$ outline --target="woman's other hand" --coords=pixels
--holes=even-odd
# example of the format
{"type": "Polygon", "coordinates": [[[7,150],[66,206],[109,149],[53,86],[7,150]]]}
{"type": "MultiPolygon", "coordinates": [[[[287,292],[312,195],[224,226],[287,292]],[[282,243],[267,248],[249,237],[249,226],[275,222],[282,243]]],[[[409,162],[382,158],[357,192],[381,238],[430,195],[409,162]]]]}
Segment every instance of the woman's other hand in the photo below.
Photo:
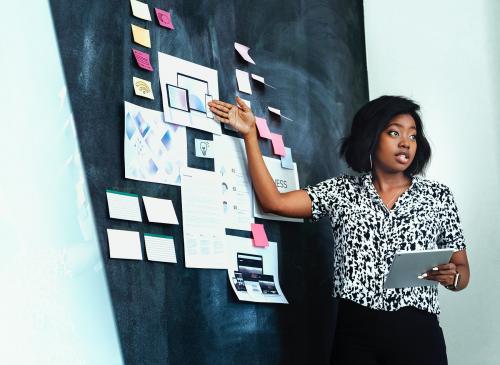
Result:
{"type": "Polygon", "coordinates": [[[239,96],[236,99],[238,106],[218,100],[213,100],[208,103],[211,111],[217,118],[220,122],[228,124],[240,133],[240,134],[245,135],[252,131],[255,125],[255,117],[251,110],[239,96]]]}

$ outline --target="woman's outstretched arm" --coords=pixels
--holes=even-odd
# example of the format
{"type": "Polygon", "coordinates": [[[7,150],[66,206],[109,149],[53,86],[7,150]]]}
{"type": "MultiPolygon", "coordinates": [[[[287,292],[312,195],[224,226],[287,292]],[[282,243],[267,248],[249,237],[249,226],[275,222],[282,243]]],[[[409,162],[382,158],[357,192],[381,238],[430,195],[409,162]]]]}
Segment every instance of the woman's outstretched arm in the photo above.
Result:
{"type": "Polygon", "coordinates": [[[263,160],[258,141],[255,117],[249,107],[238,97],[236,100],[238,106],[216,100],[209,103],[210,109],[220,122],[228,124],[237,130],[243,137],[247,154],[249,174],[250,174],[255,192],[262,208],[266,212],[277,214],[282,216],[308,218],[311,217],[312,210],[311,201],[307,193],[302,190],[297,190],[285,193],[280,193],[277,188],[263,160]]]}

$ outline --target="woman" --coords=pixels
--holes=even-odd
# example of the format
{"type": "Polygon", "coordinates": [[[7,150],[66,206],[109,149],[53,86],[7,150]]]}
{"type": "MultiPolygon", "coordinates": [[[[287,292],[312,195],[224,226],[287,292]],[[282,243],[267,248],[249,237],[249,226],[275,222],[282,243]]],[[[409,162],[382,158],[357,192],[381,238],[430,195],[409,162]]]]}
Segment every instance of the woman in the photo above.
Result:
{"type": "Polygon", "coordinates": [[[333,296],[339,298],[339,312],[332,354],[332,364],[366,365],[375,364],[415,364],[438,365],[447,364],[446,350],[443,334],[436,316],[440,313],[436,285],[396,289],[383,289],[383,283],[396,251],[447,248],[457,249],[449,262],[419,276],[424,280],[437,281],[449,290],[458,291],[466,287],[469,280],[469,269],[464,240],[456,205],[449,189],[445,185],[425,179],[418,175],[428,163],[431,153],[418,112],[419,106],[405,97],[383,96],[368,103],[360,109],[354,118],[350,134],[342,143],[341,153],[351,168],[361,174],[357,176],[343,175],[300,190],[284,193],[278,191],[265,165],[259,148],[254,115],[240,98],[236,99],[238,106],[218,101],[209,103],[212,112],[223,122],[230,125],[241,133],[245,141],[249,170],[256,194],[263,209],[278,215],[318,219],[329,214],[334,240],[334,281],[333,296]]]}

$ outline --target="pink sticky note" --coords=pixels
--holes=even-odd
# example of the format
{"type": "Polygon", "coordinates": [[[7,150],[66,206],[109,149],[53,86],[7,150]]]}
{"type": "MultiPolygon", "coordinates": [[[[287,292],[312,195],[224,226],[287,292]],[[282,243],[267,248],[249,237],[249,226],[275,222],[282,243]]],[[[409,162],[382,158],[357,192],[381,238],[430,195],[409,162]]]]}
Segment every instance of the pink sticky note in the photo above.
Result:
{"type": "Polygon", "coordinates": [[[285,156],[286,154],[282,135],[271,133],[271,138],[274,154],[281,156],[285,156]]]}
{"type": "Polygon", "coordinates": [[[260,137],[264,138],[271,139],[271,133],[268,127],[268,125],[266,119],[258,117],[256,117],[256,124],[260,137]]]}
{"type": "Polygon", "coordinates": [[[133,52],[137,63],[139,67],[145,69],[149,71],[153,71],[153,68],[150,62],[150,58],[149,54],[135,49],[132,49],[133,52]]]}
{"type": "Polygon", "coordinates": [[[173,30],[174,28],[171,17],[171,14],[168,12],[158,8],[155,8],[155,10],[159,24],[164,27],[173,30]]]}
{"type": "Polygon", "coordinates": [[[251,229],[253,237],[252,241],[254,246],[259,247],[268,247],[269,245],[268,239],[263,224],[256,224],[252,223],[251,225],[251,229]]]}

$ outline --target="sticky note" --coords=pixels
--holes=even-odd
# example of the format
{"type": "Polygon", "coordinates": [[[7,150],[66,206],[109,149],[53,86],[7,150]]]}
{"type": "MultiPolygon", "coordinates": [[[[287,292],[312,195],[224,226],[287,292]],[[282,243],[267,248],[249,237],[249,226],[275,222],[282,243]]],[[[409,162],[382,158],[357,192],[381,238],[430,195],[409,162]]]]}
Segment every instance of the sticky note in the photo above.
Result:
{"type": "Polygon", "coordinates": [[[151,197],[143,196],[143,200],[147,216],[149,222],[155,223],[172,224],[179,225],[178,220],[171,200],[151,197]]]}
{"type": "Polygon", "coordinates": [[[252,223],[251,225],[251,229],[253,238],[252,241],[254,246],[259,247],[268,247],[269,245],[268,239],[263,224],[258,224],[252,223]]]}
{"type": "Polygon", "coordinates": [[[130,2],[132,10],[132,14],[136,17],[145,20],[152,21],[149,9],[148,4],[135,0],[130,0],[130,2]]]}
{"type": "Polygon", "coordinates": [[[144,237],[147,259],[151,261],[170,263],[177,263],[174,241],[173,237],[154,234],[145,233],[144,237]]]}
{"type": "Polygon", "coordinates": [[[133,79],[134,91],[136,95],[154,100],[154,97],[152,89],[151,82],[135,77],[133,77],[133,79]]]}
{"type": "Polygon", "coordinates": [[[135,43],[137,43],[145,47],[150,48],[151,48],[151,46],[149,30],[135,25],[131,23],[133,38],[135,43]]]}
{"type": "Polygon", "coordinates": [[[271,139],[271,133],[268,126],[266,119],[258,117],[256,117],[256,123],[257,129],[261,138],[271,139]]]}
{"type": "Polygon", "coordinates": [[[281,111],[278,109],[273,107],[269,107],[268,105],[268,110],[272,113],[273,113],[281,117],[282,118],[286,119],[290,121],[292,121],[293,120],[281,114],[281,111]]]}
{"type": "Polygon", "coordinates": [[[112,229],[107,229],[107,232],[110,258],[123,259],[142,260],[142,254],[140,238],[139,232],[122,230],[112,229]]]}
{"type": "Polygon", "coordinates": [[[161,9],[157,8],[155,8],[155,10],[159,24],[163,27],[168,28],[172,30],[174,29],[174,26],[172,22],[171,15],[170,13],[161,9]]]}
{"type": "Polygon", "coordinates": [[[210,140],[206,140],[198,139],[195,138],[195,153],[196,157],[205,158],[212,158],[212,160],[215,156],[215,149],[213,145],[214,141],[210,140]]]}
{"type": "Polygon", "coordinates": [[[255,74],[251,74],[252,79],[256,81],[261,83],[262,84],[270,87],[274,89],[276,88],[266,83],[264,77],[255,74]]]}
{"type": "Polygon", "coordinates": [[[142,222],[142,218],[140,208],[138,195],[122,192],[110,190],[106,190],[106,194],[108,206],[109,216],[111,218],[134,221],[142,222]]]}
{"type": "Polygon", "coordinates": [[[135,49],[132,49],[134,55],[137,63],[140,68],[150,71],[153,71],[153,68],[150,62],[150,58],[149,54],[135,49]]]}
{"type": "Polygon", "coordinates": [[[285,156],[285,152],[283,139],[282,135],[274,133],[271,133],[271,138],[273,149],[274,154],[281,156],[285,156]]]}
{"type": "Polygon", "coordinates": [[[249,74],[247,72],[236,69],[236,77],[239,91],[249,94],[252,94],[252,91],[249,78],[249,74]]]}
{"type": "Polygon", "coordinates": [[[246,46],[236,42],[234,44],[235,49],[240,55],[243,59],[250,63],[255,64],[255,63],[248,53],[250,49],[250,48],[246,46]]]}
{"type": "Polygon", "coordinates": [[[281,164],[282,168],[293,170],[294,170],[294,164],[291,151],[291,148],[287,147],[284,147],[285,151],[285,156],[281,156],[281,164]]]}

